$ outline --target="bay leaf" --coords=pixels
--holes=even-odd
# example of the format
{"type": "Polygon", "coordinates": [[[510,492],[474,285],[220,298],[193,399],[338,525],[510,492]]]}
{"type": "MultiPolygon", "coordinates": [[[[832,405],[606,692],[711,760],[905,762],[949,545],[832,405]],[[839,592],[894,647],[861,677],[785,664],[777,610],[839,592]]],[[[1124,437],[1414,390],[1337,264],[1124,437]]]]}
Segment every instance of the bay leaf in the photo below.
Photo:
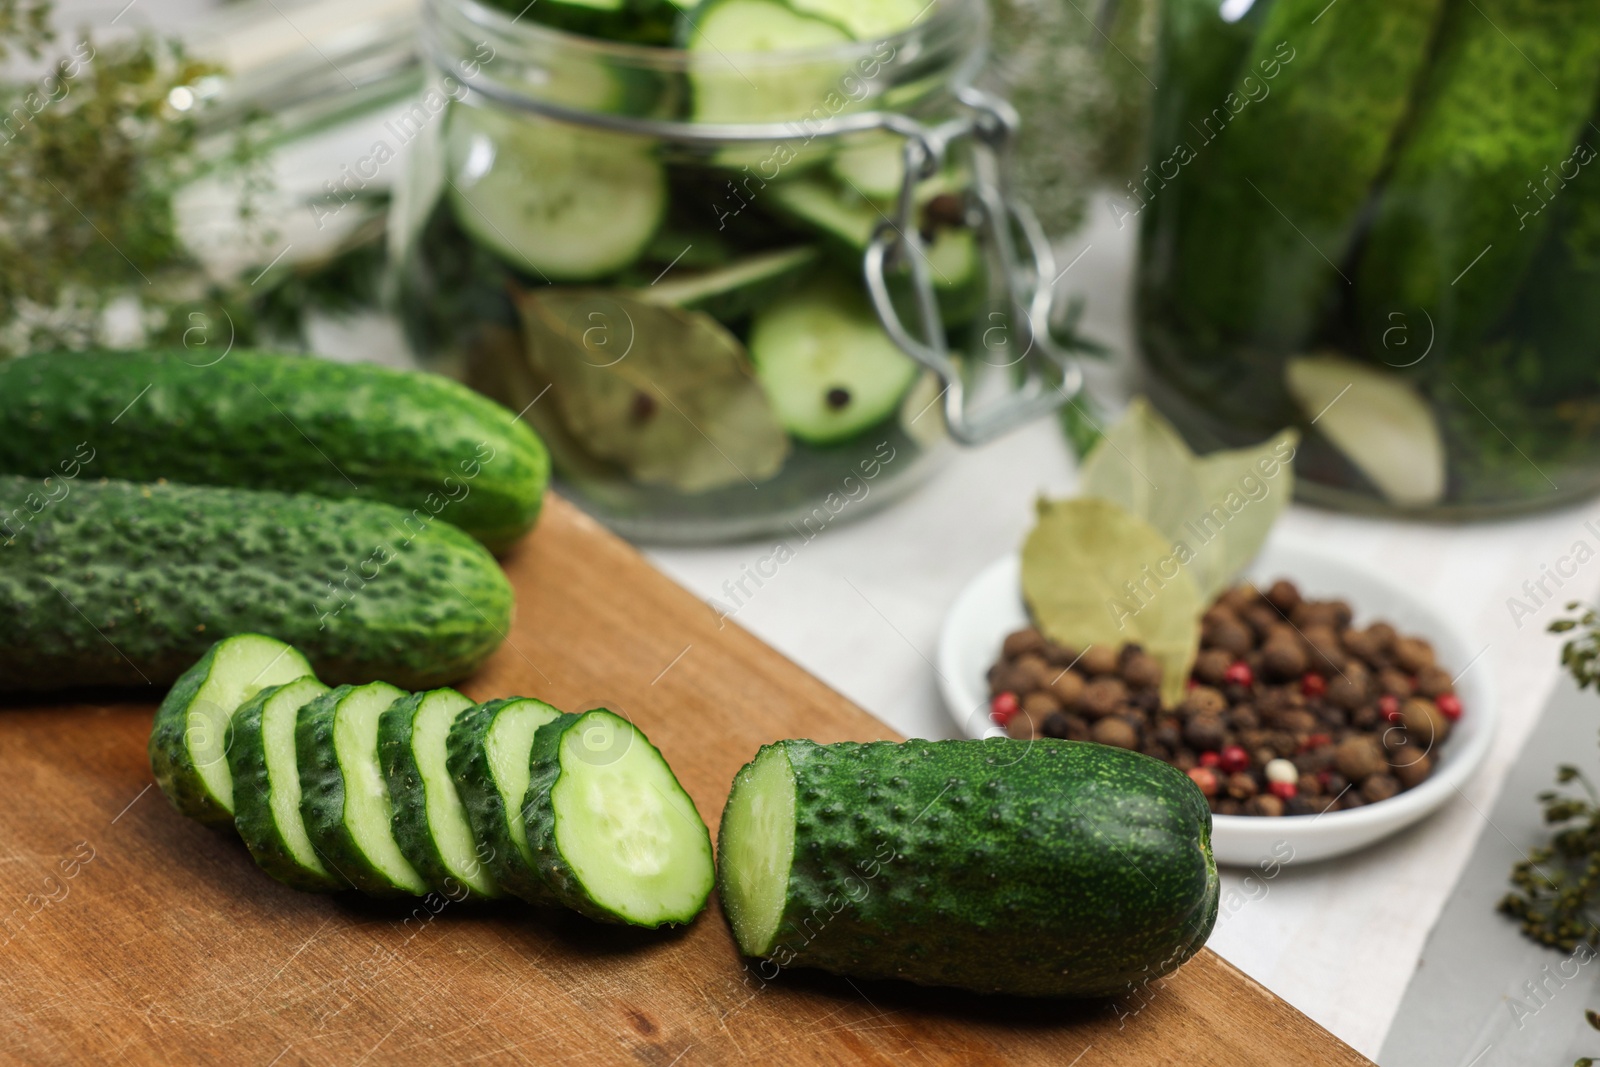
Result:
{"type": "Polygon", "coordinates": [[[1041,498],[1037,505],[1038,521],[1025,541],[1020,558],[1023,596],[1036,625],[1052,640],[1080,650],[1094,644],[1115,648],[1130,642],[1141,645],[1162,664],[1162,699],[1169,707],[1181,701],[1198,647],[1203,600],[1183,560],[1184,552],[1146,520],[1107,500],[1092,498],[1047,501],[1041,498]]]}
{"type": "Polygon", "coordinates": [[[1293,494],[1294,480],[1292,461],[1299,438],[1297,430],[1288,428],[1259,445],[1211,453],[1196,460],[1196,478],[1206,505],[1206,513],[1189,524],[1186,541],[1204,567],[1195,574],[1208,576],[1209,584],[1202,584],[1201,594],[1208,601],[1223,590],[1255,558],[1293,494]]]}
{"type": "Polygon", "coordinates": [[[1191,559],[1186,568],[1206,602],[1227,587],[1258,552],[1292,493],[1292,458],[1299,435],[1291,428],[1259,445],[1196,457],[1173,426],[1140,396],[1092,449],[1080,470],[1080,491],[1086,496],[1112,501],[1155,527],[1191,559]]]}
{"type": "Polygon", "coordinates": [[[791,446],[754,374],[742,343],[717,321],[702,313],[651,304],[619,291],[559,287],[514,292],[532,370],[551,383],[551,399],[569,435],[594,457],[617,464],[634,480],[694,493],[745,483],[753,486],[778,472],[791,446]]]}

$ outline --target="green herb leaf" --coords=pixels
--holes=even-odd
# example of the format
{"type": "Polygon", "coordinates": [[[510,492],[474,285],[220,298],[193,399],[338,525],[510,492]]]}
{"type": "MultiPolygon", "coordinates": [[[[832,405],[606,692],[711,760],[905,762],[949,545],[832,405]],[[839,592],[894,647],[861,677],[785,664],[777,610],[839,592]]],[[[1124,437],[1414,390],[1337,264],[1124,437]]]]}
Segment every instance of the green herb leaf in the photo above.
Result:
{"type": "Polygon", "coordinates": [[[516,298],[523,324],[529,362],[536,373],[552,385],[551,400],[569,436],[593,457],[619,464],[634,480],[694,492],[765,480],[777,472],[789,452],[789,441],[752,372],[743,345],[718,322],[705,314],[649,304],[621,292],[589,289],[550,288],[521,292],[516,298]]]}
{"type": "Polygon", "coordinates": [[[1037,503],[1038,520],[1022,549],[1022,594],[1037,626],[1052,640],[1081,649],[1096,643],[1114,648],[1129,641],[1140,645],[1163,664],[1162,698],[1175,705],[1183,696],[1185,682],[1198,649],[1202,598],[1184,565],[1180,550],[1147,521],[1106,500],[1086,498],[1037,503]]]}

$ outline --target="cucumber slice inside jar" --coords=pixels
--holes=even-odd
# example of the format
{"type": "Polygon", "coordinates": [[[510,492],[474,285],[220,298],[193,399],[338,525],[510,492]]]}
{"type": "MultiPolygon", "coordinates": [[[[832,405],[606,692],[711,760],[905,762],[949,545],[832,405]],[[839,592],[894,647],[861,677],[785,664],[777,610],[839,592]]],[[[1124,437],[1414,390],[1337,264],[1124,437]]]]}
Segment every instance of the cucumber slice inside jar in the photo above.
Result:
{"type": "Polygon", "coordinates": [[[823,278],[754,315],[748,348],[759,380],[783,427],[797,438],[817,445],[845,440],[897,413],[899,402],[917,376],[919,368],[887,335],[861,291],[839,279],[823,278]]]}
{"type": "Polygon", "coordinates": [[[312,891],[346,888],[323,864],[311,843],[300,810],[301,791],[295,744],[296,718],[301,707],[329,691],[329,687],[312,677],[306,677],[261,691],[238,710],[230,726],[228,757],[235,787],[235,827],[257,863],[271,877],[293,888],[312,891]]]}
{"type": "Polygon", "coordinates": [[[430,886],[454,899],[499,897],[501,893],[479,852],[470,822],[447,765],[447,740],[456,719],[474,703],[454,689],[443,688],[399,699],[381,714],[377,736],[379,756],[392,805],[391,827],[394,840],[409,863],[430,886]]]}
{"type": "Polygon", "coordinates": [[[638,298],[649,303],[702,311],[723,322],[742,319],[790,286],[815,264],[819,254],[813,245],[751,255],[723,267],[661,282],[636,291],[638,298]]]}
{"type": "Polygon", "coordinates": [[[531,116],[507,116],[487,108],[454,108],[446,137],[446,170],[450,202],[457,222],[470,237],[513,265],[547,281],[589,281],[612,274],[638,259],[663,220],[668,202],[664,169],[647,141],[596,130],[581,129],[531,116]]]}
{"type": "Polygon", "coordinates": [[[542,876],[563,904],[594,919],[647,927],[688,923],[703,909],[715,880],[709,831],[658,750],[628,721],[602,708],[578,715],[566,714],[538,729],[531,758],[531,781],[524,806],[528,836],[542,876]]]}
{"type": "MultiPolygon", "coordinates": [[[[686,47],[702,57],[691,73],[696,121],[710,123],[798,121],[818,111],[850,70],[849,64],[820,62],[788,63],[772,66],[739,63],[739,56],[757,53],[818,50],[852,41],[850,34],[836,23],[802,14],[775,0],[709,0],[695,10],[686,47]]],[[[769,145],[758,149],[728,150],[741,158],[760,159],[772,153],[769,145]]]]}
{"type": "Polygon", "coordinates": [[[534,904],[556,904],[556,899],[537,872],[522,810],[530,779],[530,755],[537,730],[563,713],[548,704],[533,698],[508,698],[485,703],[462,712],[449,730],[447,763],[475,838],[484,848],[489,873],[502,890],[534,904]]]}
{"type": "Polygon", "coordinates": [[[227,755],[227,732],[233,715],[242,704],[263,689],[312,675],[311,666],[300,652],[275,638],[254,634],[242,634],[220,640],[175,683],[156,713],[147,750],[155,779],[174,806],[183,814],[207,824],[230,824],[234,814],[233,782],[227,755]]]}
{"type": "Polygon", "coordinates": [[[830,22],[843,28],[858,40],[870,40],[900,32],[911,27],[929,6],[920,0],[788,0],[789,6],[801,13],[830,22]]]}
{"type": "Polygon", "coordinates": [[[425,894],[430,888],[403,854],[392,833],[392,804],[378,757],[378,730],[382,713],[407,693],[386,683],[376,682],[362,686],[341,686],[303,706],[297,714],[295,741],[301,784],[301,811],[309,838],[327,868],[356,888],[375,895],[425,894]]]}

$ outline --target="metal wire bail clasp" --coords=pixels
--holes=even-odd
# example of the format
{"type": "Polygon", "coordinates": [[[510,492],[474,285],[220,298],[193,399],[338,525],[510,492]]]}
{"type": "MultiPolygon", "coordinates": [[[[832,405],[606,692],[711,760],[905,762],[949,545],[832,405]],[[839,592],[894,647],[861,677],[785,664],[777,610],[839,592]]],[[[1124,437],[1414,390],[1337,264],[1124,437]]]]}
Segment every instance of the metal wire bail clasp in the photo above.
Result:
{"type": "Polygon", "coordinates": [[[1004,100],[968,86],[957,95],[965,112],[932,128],[901,115],[884,115],[884,127],[905,137],[903,178],[895,217],[878,225],[865,252],[864,277],[878,316],[887,333],[906,354],[940,377],[947,427],[954,440],[970,445],[985,442],[1071,400],[1082,387],[1080,367],[1050,334],[1056,261],[1042,227],[1029,207],[1005,195],[1003,181],[1004,150],[1017,129],[1017,114],[1004,100]],[[950,350],[927,253],[915,216],[917,184],[938,173],[953,142],[971,137],[973,178],[966,205],[992,263],[997,269],[1005,306],[1008,357],[1005,363],[1020,379],[1006,396],[975,403],[969,400],[975,377],[950,350]],[[895,305],[888,279],[890,270],[908,275],[916,319],[915,331],[908,329],[895,305]]]}

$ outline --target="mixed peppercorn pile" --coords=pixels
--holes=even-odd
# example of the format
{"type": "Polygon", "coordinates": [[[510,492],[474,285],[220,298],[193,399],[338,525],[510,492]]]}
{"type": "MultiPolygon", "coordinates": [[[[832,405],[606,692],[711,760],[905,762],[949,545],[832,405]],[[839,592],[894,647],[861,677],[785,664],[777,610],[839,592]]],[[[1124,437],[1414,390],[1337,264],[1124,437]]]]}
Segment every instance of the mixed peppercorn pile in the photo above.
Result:
{"type": "Polygon", "coordinates": [[[1292,583],[1280,580],[1265,591],[1244,584],[1225,591],[1203,615],[1201,646],[1181,704],[1164,708],[1160,698],[1161,666],[1138,645],[1092,646],[1081,652],[1057,645],[1032,628],[1009,634],[1000,659],[990,671],[991,717],[1013,737],[1053,737],[1102,743],[1143,752],[1185,770],[1208,799],[1214,813],[1232,815],[1307,815],[1376,803],[1420,784],[1432,774],[1439,747],[1463,712],[1449,672],[1437,663],[1432,645],[1382,622],[1355,629],[1346,601],[1304,599],[1292,583]]]}

